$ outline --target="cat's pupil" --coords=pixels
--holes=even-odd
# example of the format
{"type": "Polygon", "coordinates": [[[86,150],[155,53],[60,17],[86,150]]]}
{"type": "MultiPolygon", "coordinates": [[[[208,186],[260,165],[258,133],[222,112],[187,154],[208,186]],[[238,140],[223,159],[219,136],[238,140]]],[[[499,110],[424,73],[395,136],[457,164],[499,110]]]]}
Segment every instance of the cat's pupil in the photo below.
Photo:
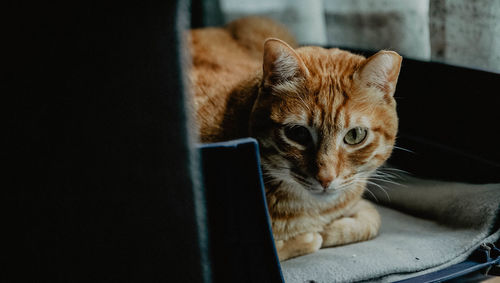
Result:
{"type": "Polygon", "coordinates": [[[297,125],[292,125],[294,126],[289,126],[285,127],[285,133],[286,137],[300,144],[304,145],[308,145],[312,139],[308,129],[305,127],[297,125]]]}

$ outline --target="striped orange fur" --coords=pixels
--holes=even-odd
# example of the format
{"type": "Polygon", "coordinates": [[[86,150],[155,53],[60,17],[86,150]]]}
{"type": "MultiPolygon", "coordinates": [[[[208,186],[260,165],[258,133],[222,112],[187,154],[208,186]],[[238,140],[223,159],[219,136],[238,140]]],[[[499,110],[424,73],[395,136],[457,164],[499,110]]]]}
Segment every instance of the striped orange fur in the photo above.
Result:
{"type": "Polygon", "coordinates": [[[267,201],[277,250],[281,260],[313,252],[320,248],[366,240],[376,236],[380,225],[380,218],[373,205],[361,199],[368,177],[390,157],[395,140],[398,126],[395,101],[393,97],[401,64],[401,57],[393,51],[382,51],[368,58],[337,49],[326,49],[319,47],[296,47],[293,37],[280,25],[264,18],[243,18],[222,28],[210,28],[194,30],[190,32],[189,43],[193,64],[189,75],[201,141],[211,142],[251,136],[259,141],[263,171],[265,176],[267,201]]]}

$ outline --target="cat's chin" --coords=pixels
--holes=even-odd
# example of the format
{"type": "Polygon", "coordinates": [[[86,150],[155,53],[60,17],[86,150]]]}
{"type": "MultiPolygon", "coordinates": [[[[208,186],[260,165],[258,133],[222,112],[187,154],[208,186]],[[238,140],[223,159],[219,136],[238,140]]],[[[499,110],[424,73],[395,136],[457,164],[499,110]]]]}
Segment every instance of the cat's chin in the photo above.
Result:
{"type": "Polygon", "coordinates": [[[329,189],[330,190],[318,189],[306,189],[307,192],[311,195],[317,198],[322,198],[322,199],[326,198],[329,199],[334,198],[339,196],[342,192],[341,190],[329,189]]]}

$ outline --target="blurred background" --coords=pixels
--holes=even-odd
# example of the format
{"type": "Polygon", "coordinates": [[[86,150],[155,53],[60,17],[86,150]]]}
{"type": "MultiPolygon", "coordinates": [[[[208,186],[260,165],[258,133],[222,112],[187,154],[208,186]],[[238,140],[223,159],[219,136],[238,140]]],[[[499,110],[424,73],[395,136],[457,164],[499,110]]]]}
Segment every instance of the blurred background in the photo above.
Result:
{"type": "Polygon", "coordinates": [[[261,15],[270,17],[283,23],[292,30],[301,44],[311,44],[370,50],[388,49],[396,51],[409,58],[433,61],[486,70],[500,73],[500,1],[496,0],[328,0],[309,0],[305,1],[295,0],[210,0],[198,2],[194,1],[193,5],[201,5],[205,16],[198,25],[214,25],[221,24],[246,15],[261,15]]]}

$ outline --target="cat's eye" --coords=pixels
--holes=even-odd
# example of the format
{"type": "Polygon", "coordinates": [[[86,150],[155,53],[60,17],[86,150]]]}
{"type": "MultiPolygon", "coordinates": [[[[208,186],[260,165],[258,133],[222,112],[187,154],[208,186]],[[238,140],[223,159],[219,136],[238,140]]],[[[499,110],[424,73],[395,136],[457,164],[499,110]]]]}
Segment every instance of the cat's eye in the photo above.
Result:
{"type": "Polygon", "coordinates": [[[313,140],[309,131],[306,127],[298,125],[289,125],[284,128],[284,133],[286,137],[302,145],[307,145],[313,140]]]}
{"type": "Polygon", "coordinates": [[[365,128],[357,127],[348,131],[344,138],[344,142],[350,145],[355,145],[359,144],[363,141],[364,141],[367,135],[367,131],[365,128]]]}

